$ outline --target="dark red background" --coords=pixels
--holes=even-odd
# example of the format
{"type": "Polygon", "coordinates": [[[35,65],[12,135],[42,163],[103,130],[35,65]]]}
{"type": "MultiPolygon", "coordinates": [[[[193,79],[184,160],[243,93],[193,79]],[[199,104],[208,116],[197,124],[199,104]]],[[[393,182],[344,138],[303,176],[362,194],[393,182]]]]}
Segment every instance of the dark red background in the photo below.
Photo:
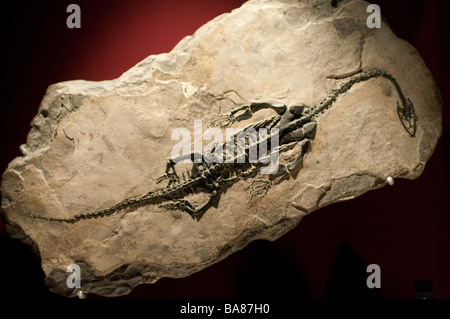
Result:
{"type": "MultiPolygon", "coordinates": [[[[387,1],[374,1],[381,6],[382,13],[396,34],[414,45],[419,51],[440,87],[444,102],[444,133],[422,176],[416,180],[396,180],[395,186],[370,192],[354,200],[332,205],[307,216],[297,227],[275,242],[257,241],[223,261],[187,278],[181,279],[163,279],[153,285],[138,286],[127,298],[230,298],[243,296],[253,298],[289,297],[300,298],[346,297],[375,298],[415,298],[415,280],[432,280],[433,287],[416,287],[420,290],[433,289],[436,298],[450,298],[450,264],[449,169],[449,117],[445,102],[450,99],[448,72],[450,7],[448,1],[387,1]],[[381,268],[381,290],[370,290],[365,286],[366,268],[370,264],[378,264],[381,268]]],[[[1,60],[1,146],[0,169],[2,173],[10,160],[19,155],[19,145],[25,143],[30,123],[48,86],[53,83],[74,79],[103,80],[115,78],[149,55],[168,52],[185,36],[191,34],[199,27],[216,16],[240,6],[244,1],[239,0],[119,1],[12,1],[0,1],[1,44],[3,56],[1,60]],[[66,7],[73,2],[80,4],[82,12],[82,29],[68,29],[66,25],[66,7]]],[[[45,298],[57,298],[45,289],[39,264],[31,255],[27,247],[7,237],[1,222],[1,254],[0,287],[12,296],[29,297],[39,295],[45,298]]]]}

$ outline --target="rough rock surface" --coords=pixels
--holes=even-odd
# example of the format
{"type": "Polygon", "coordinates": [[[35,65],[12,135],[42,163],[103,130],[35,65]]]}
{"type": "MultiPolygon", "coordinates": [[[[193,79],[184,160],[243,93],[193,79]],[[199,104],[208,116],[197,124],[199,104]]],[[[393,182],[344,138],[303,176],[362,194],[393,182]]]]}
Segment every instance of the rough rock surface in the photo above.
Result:
{"type": "MultiPolygon", "coordinates": [[[[138,284],[151,283],[163,277],[185,277],[221,260],[256,239],[275,240],[298,224],[304,215],[334,202],[350,199],[385,185],[387,177],[415,179],[420,175],[441,133],[441,102],[438,89],[417,51],[409,44],[395,36],[385,23],[378,30],[366,27],[367,3],[362,1],[342,1],[336,9],[328,1],[252,0],[230,13],[219,16],[179,43],[170,53],[150,56],[115,80],[102,82],[70,81],[50,86],[33,121],[26,145],[20,146],[24,155],[13,160],[2,177],[2,205],[10,234],[31,244],[40,255],[48,286],[60,295],[75,296],[77,291],[66,286],[66,266],[75,263],[81,266],[83,291],[109,296],[126,294],[138,284]],[[223,194],[217,207],[211,207],[198,223],[184,212],[167,210],[150,205],[100,218],[80,221],[72,224],[45,221],[31,216],[62,218],[111,206],[126,198],[140,195],[159,187],[155,181],[163,173],[172,148],[171,131],[179,126],[193,130],[193,121],[202,119],[205,126],[214,117],[240,105],[254,101],[280,102],[289,105],[300,103],[315,105],[348,77],[358,72],[376,68],[386,70],[396,78],[406,96],[413,101],[418,119],[417,135],[412,138],[404,131],[396,112],[398,96],[390,81],[380,78],[355,85],[318,119],[316,136],[298,174],[271,189],[265,197],[251,200],[247,188],[249,181],[239,181],[223,194]]],[[[263,118],[272,112],[260,111],[250,121],[263,118]]]]}

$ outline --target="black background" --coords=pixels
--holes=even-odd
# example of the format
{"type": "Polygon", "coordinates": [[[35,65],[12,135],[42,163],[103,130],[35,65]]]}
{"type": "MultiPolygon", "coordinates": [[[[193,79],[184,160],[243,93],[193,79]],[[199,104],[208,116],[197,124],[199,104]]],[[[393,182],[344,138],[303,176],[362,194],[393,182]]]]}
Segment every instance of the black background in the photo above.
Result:
{"type": "MultiPolygon", "coordinates": [[[[328,206],[305,217],[297,227],[275,242],[256,241],[223,261],[187,278],[179,279],[162,279],[155,284],[138,286],[132,293],[121,298],[177,299],[246,297],[255,300],[278,298],[308,299],[313,298],[416,298],[416,290],[433,290],[435,298],[450,298],[450,276],[449,155],[449,117],[445,102],[449,100],[448,59],[450,55],[449,40],[450,6],[448,1],[377,1],[384,16],[395,33],[415,46],[430,69],[441,91],[444,102],[444,132],[421,178],[413,181],[396,179],[395,186],[372,191],[356,199],[328,206]],[[369,290],[366,286],[366,266],[377,263],[381,268],[381,289],[369,290]]],[[[245,1],[210,0],[170,1],[77,1],[82,11],[82,29],[70,29],[66,28],[66,8],[72,1],[0,1],[1,45],[1,103],[0,134],[1,144],[0,171],[4,171],[11,160],[19,155],[18,146],[25,143],[30,124],[49,84],[73,79],[102,80],[115,78],[147,56],[170,51],[177,42],[217,15],[238,7],[245,1]]],[[[0,227],[0,288],[12,298],[63,299],[47,291],[43,283],[44,276],[39,264],[26,246],[7,236],[2,223],[0,227]]],[[[102,298],[91,294],[89,298],[102,298]]]]}

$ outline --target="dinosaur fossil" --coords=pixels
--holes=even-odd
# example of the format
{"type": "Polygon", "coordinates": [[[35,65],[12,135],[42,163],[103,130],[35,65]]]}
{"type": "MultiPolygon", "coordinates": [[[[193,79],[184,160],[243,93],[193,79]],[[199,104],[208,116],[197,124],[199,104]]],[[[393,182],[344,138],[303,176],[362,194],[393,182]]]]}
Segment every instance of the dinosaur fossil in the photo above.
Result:
{"type": "MultiPolygon", "coordinates": [[[[279,139],[279,146],[275,148],[269,156],[277,155],[298,145],[300,152],[292,162],[285,164],[280,164],[277,172],[265,178],[256,178],[262,166],[266,165],[267,161],[260,160],[255,163],[246,162],[242,163],[235,161],[219,163],[208,163],[204,160],[200,163],[194,162],[194,157],[202,154],[191,153],[182,155],[177,158],[168,159],[165,174],[158,178],[157,183],[169,180],[166,187],[151,191],[143,195],[126,199],[110,207],[98,211],[82,213],[69,218],[56,218],[37,216],[33,217],[52,222],[59,222],[74,223],[82,220],[107,216],[129,208],[134,209],[138,207],[152,204],[170,210],[179,210],[187,212],[193,219],[199,220],[211,206],[216,205],[222,193],[239,180],[253,178],[250,187],[251,197],[258,196],[262,197],[274,186],[280,183],[292,173],[298,169],[311,142],[314,138],[316,126],[316,118],[332,106],[339,96],[345,93],[355,84],[379,77],[389,80],[397,90],[400,100],[397,104],[397,112],[401,123],[406,131],[411,137],[415,136],[417,119],[413,103],[405,97],[396,79],[389,73],[383,70],[376,69],[366,72],[361,72],[355,75],[335,89],[317,105],[310,107],[303,105],[295,105],[288,108],[284,105],[271,103],[253,103],[235,108],[212,122],[213,126],[223,127],[229,127],[235,122],[250,119],[254,113],[262,109],[272,109],[278,114],[261,121],[247,126],[243,131],[250,128],[259,128],[276,129],[279,139]],[[182,181],[174,168],[178,162],[186,159],[191,159],[193,163],[189,176],[182,181]],[[209,198],[203,204],[195,206],[185,198],[189,195],[201,192],[208,194],[209,198]]],[[[269,143],[274,133],[269,134],[263,139],[259,139],[255,143],[269,143]]],[[[248,144],[244,149],[246,158],[250,149],[253,145],[248,144]]]]}

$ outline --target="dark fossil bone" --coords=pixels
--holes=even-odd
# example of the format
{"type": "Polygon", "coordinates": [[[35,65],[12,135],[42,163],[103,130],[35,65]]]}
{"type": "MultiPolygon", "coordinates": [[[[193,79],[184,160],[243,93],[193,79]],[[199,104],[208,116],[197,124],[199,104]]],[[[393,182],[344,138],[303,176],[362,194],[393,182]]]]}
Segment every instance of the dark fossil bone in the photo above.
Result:
{"type": "MultiPolygon", "coordinates": [[[[83,220],[107,216],[126,209],[132,209],[151,204],[170,210],[181,210],[189,213],[192,218],[199,220],[207,210],[218,202],[222,193],[239,180],[253,178],[250,186],[251,198],[255,196],[263,196],[274,186],[280,183],[299,167],[311,141],[314,137],[316,125],[315,119],[334,104],[339,96],[347,92],[353,85],[375,78],[381,77],[390,81],[396,89],[400,99],[397,103],[397,112],[402,125],[411,137],[415,136],[418,118],[415,112],[413,103],[405,97],[396,79],[389,73],[383,70],[376,69],[371,71],[358,73],[342,84],[318,104],[312,107],[301,105],[295,105],[288,108],[284,105],[269,103],[253,103],[236,108],[212,122],[212,126],[228,127],[237,121],[250,119],[254,113],[262,109],[273,109],[278,114],[248,126],[244,130],[250,128],[277,128],[279,132],[280,144],[275,152],[283,152],[292,148],[300,142],[300,152],[292,163],[282,164],[276,174],[270,175],[268,179],[255,178],[259,173],[260,168],[265,164],[261,161],[254,163],[209,163],[205,162],[193,164],[189,177],[182,182],[176,171],[175,163],[182,158],[168,160],[165,174],[158,179],[158,183],[168,179],[167,186],[136,197],[125,199],[113,206],[98,211],[78,214],[70,218],[53,218],[38,216],[33,217],[52,222],[60,222],[73,223],[83,220]],[[197,208],[187,200],[185,196],[201,192],[208,194],[210,198],[197,208]]],[[[193,159],[196,154],[192,153],[183,156],[193,159]]],[[[247,158],[250,145],[246,145],[245,152],[247,158]]],[[[267,135],[265,142],[269,141],[271,134],[267,135]]],[[[261,139],[255,143],[262,143],[261,139]]]]}

